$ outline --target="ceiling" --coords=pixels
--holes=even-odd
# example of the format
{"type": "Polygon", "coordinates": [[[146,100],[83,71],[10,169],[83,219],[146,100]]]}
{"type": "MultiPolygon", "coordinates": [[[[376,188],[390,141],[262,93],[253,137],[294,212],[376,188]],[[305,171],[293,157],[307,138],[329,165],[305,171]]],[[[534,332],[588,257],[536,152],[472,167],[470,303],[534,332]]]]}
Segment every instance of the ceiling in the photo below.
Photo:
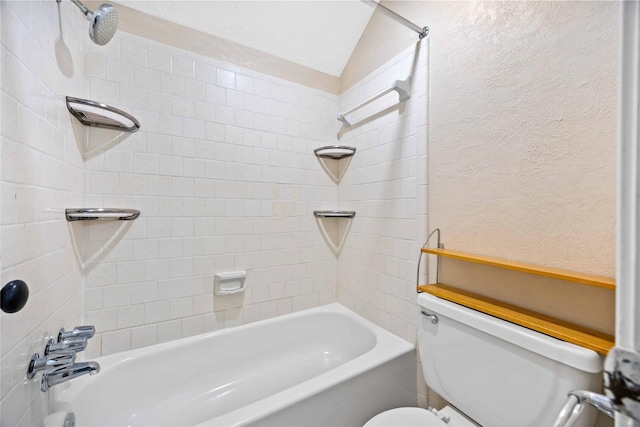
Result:
{"type": "Polygon", "coordinates": [[[125,1],[119,2],[145,13],[171,21],[287,60],[336,77],[340,76],[374,11],[372,7],[359,0],[321,0],[275,1],[261,0],[221,1],[217,0],[203,1],[125,1]]]}

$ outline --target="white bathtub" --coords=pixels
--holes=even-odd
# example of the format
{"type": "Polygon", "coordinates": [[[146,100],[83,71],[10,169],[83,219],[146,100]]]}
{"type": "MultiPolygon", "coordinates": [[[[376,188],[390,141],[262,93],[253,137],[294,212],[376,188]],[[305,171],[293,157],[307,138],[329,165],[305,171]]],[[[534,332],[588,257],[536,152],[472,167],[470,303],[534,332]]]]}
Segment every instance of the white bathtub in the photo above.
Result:
{"type": "Polygon", "coordinates": [[[55,387],[55,411],[75,412],[77,426],[320,426],[360,426],[377,413],[397,406],[416,406],[416,370],[414,346],[378,327],[338,304],[325,306],[233,328],[100,358],[101,372],[93,376],[85,376],[55,387]]]}

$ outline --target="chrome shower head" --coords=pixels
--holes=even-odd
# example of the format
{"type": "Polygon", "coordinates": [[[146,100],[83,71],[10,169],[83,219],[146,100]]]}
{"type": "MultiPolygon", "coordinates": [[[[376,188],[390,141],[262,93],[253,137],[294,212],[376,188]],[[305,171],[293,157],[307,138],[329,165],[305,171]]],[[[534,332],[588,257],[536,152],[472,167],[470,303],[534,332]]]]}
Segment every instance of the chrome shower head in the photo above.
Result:
{"type": "Polygon", "coordinates": [[[87,15],[90,22],[89,29],[89,34],[92,41],[99,45],[105,45],[114,37],[118,24],[118,14],[116,9],[112,5],[106,4],[102,4],[96,11],[87,15]]]}
{"type": "Polygon", "coordinates": [[[85,15],[90,22],[88,31],[90,37],[93,42],[99,45],[106,45],[113,37],[117,29],[118,21],[118,14],[116,8],[109,4],[103,4],[94,12],[92,12],[78,0],[71,0],[85,15]]]}

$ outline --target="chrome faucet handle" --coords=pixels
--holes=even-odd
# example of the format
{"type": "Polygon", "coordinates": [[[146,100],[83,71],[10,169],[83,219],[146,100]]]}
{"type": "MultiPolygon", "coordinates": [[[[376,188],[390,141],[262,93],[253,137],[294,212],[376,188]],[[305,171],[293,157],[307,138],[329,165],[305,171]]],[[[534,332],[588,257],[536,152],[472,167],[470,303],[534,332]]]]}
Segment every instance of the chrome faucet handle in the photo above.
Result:
{"type": "Polygon", "coordinates": [[[57,341],[59,343],[66,339],[73,338],[79,338],[83,337],[87,339],[92,338],[95,334],[95,327],[90,325],[82,326],[75,327],[70,331],[65,331],[64,328],[61,328],[58,334],[57,341]]]}
{"type": "Polygon", "coordinates": [[[60,342],[56,342],[52,339],[49,340],[44,351],[45,357],[51,353],[64,352],[71,352],[75,353],[80,352],[85,350],[87,345],[87,337],[76,337],[74,338],[69,338],[65,339],[60,342]]]}
{"type": "Polygon", "coordinates": [[[35,353],[30,360],[27,371],[27,378],[31,380],[34,378],[37,372],[42,371],[48,372],[53,370],[67,368],[71,366],[75,363],[75,353],[69,352],[60,352],[58,353],[47,356],[41,358],[38,353],[35,353]]]}

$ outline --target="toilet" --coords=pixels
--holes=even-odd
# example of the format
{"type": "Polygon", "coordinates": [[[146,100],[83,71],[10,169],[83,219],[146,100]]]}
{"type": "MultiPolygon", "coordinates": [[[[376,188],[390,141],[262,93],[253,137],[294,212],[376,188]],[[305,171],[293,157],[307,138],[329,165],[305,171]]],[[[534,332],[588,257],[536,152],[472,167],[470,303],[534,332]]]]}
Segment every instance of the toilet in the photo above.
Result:
{"type": "MultiPolygon", "coordinates": [[[[551,426],[567,400],[567,393],[576,389],[597,391],[601,388],[603,359],[595,352],[516,325],[422,292],[418,298],[422,318],[418,327],[418,343],[424,378],[429,387],[451,404],[441,410],[416,408],[396,408],[378,414],[366,423],[364,427],[469,427],[474,426],[497,427],[532,427],[551,426]]],[[[578,425],[588,427],[595,423],[596,412],[586,409],[581,415],[578,425]]]]}

